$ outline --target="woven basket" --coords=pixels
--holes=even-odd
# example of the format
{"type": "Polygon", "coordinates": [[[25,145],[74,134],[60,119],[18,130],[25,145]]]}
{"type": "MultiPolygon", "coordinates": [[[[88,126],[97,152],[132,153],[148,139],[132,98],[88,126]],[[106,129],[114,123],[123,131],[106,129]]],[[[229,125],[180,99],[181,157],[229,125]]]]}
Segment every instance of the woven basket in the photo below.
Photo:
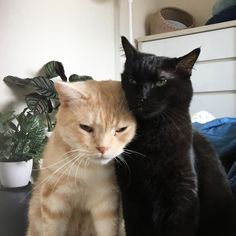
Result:
{"type": "Polygon", "coordinates": [[[150,24],[150,32],[151,34],[155,34],[167,32],[174,31],[186,28],[190,28],[194,26],[194,20],[192,15],[185,11],[181,9],[173,7],[165,7],[160,9],[151,17],[150,24]]]}

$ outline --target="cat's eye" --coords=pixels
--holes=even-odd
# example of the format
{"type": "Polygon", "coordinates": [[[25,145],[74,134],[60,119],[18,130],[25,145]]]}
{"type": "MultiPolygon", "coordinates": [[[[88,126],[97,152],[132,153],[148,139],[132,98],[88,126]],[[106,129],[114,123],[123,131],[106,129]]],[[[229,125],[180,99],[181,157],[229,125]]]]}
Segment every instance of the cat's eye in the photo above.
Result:
{"type": "Polygon", "coordinates": [[[92,133],[93,132],[93,128],[89,126],[82,124],[79,125],[81,129],[89,133],[92,133]]]}
{"type": "Polygon", "coordinates": [[[156,88],[157,87],[161,87],[164,86],[167,82],[167,80],[165,79],[161,80],[157,80],[155,83],[156,88]]]}
{"type": "Polygon", "coordinates": [[[117,128],[116,133],[120,133],[124,132],[127,128],[128,127],[123,127],[118,129],[117,128]]]}

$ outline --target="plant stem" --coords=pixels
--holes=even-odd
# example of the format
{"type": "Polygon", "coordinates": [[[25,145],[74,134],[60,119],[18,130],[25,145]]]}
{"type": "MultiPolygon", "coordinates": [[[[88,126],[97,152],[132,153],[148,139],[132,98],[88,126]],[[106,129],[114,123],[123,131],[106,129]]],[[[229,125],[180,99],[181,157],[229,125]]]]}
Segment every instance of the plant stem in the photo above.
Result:
{"type": "Polygon", "coordinates": [[[46,119],[47,120],[48,132],[52,131],[52,124],[50,116],[48,113],[45,113],[46,119]]]}

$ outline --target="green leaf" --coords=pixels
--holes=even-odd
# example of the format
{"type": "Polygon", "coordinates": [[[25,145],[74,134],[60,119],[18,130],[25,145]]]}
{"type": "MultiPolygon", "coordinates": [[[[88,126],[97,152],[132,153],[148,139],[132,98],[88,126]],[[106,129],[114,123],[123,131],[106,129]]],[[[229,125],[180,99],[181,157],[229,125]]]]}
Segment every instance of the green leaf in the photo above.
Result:
{"type": "Polygon", "coordinates": [[[13,117],[14,111],[9,111],[11,112],[1,113],[0,114],[0,123],[4,125],[8,122],[12,120],[13,118],[14,120],[14,115],[13,117]]]}
{"type": "Polygon", "coordinates": [[[39,94],[35,93],[31,93],[25,97],[26,103],[29,109],[36,115],[49,112],[50,110],[48,104],[48,99],[45,97],[39,94]]]}
{"type": "Polygon", "coordinates": [[[51,61],[49,62],[43,66],[42,70],[44,71],[48,79],[53,78],[57,76],[60,76],[63,81],[67,81],[67,78],[64,71],[64,68],[61,62],[55,61],[51,61]]]}
{"type": "Polygon", "coordinates": [[[18,130],[17,126],[12,122],[9,122],[9,127],[15,131],[17,132],[18,130]]]}
{"type": "Polygon", "coordinates": [[[54,86],[54,82],[43,77],[37,77],[32,79],[31,78],[31,83],[38,93],[46,97],[53,98],[55,98],[54,99],[58,97],[57,93],[54,86]]]}
{"type": "Polygon", "coordinates": [[[30,82],[29,79],[24,79],[14,76],[6,76],[3,80],[7,85],[11,86],[14,85],[12,86],[17,86],[23,88],[28,88],[30,86],[30,82]]]}
{"type": "Polygon", "coordinates": [[[81,81],[92,80],[94,79],[90,76],[85,75],[81,76],[80,76],[76,74],[72,74],[69,78],[69,81],[72,82],[81,81]]]}
{"type": "Polygon", "coordinates": [[[24,109],[20,114],[14,116],[15,120],[13,124],[10,120],[8,124],[8,129],[1,133],[0,131],[0,160],[9,162],[10,161],[20,161],[29,160],[30,158],[34,158],[38,159],[41,156],[43,148],[45,144],[45,127],[39,117],[32,114],[28,109],[24,109]]]}

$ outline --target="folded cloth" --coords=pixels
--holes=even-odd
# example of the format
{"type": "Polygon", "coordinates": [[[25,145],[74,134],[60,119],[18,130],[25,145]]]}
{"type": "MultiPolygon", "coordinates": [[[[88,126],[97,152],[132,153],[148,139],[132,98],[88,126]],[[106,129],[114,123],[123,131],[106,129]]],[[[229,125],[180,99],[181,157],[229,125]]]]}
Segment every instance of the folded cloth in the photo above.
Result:
{"type": "Polygon", "coordinates": [[[191,120],[193,123],[196,122],[203,124],[204,123],[214,120],[215,118],[212,114],[207,111],[200,111],[196,113],[195,113],[191,116],[191,120]]]}
{"type": "Polygon", "coordinates": [[[228,8],[220,12],[209,19],[206,23],[206,25],[215,24],[217,23],[229,21],[236,20],[236,5],[233,6],[228,8]]]}
{"type": "Polygon", "coordinates": [[[236,118],[222,118],[220,119],[216,119],[211,121],[204,124],[198,123],[193,123],[193,127],[197,129],[201,133],[212,143],[219,155],[223,164],[228,175],[230,185],[233,193],[236,198],[236,118]]]}
{"type": "Polygon", "coordinates": [[[216,15],[223,11],[224,11],[224,10],[236,5],[236,0],[218,0],[213,7],[212,11],[213,15],[216,15]]]}
{"type": "Polygon", "coordinates": [[[193,127],[195,128],[207,138],[213,145],[220,156],[222,156],[229,152],[233,150],[236,150],[236,118],[232,118],[224,117],[226,118],[221,118],[213,120],[203,124],[197,123],[198,122],[193,123],[193,127]]]}

